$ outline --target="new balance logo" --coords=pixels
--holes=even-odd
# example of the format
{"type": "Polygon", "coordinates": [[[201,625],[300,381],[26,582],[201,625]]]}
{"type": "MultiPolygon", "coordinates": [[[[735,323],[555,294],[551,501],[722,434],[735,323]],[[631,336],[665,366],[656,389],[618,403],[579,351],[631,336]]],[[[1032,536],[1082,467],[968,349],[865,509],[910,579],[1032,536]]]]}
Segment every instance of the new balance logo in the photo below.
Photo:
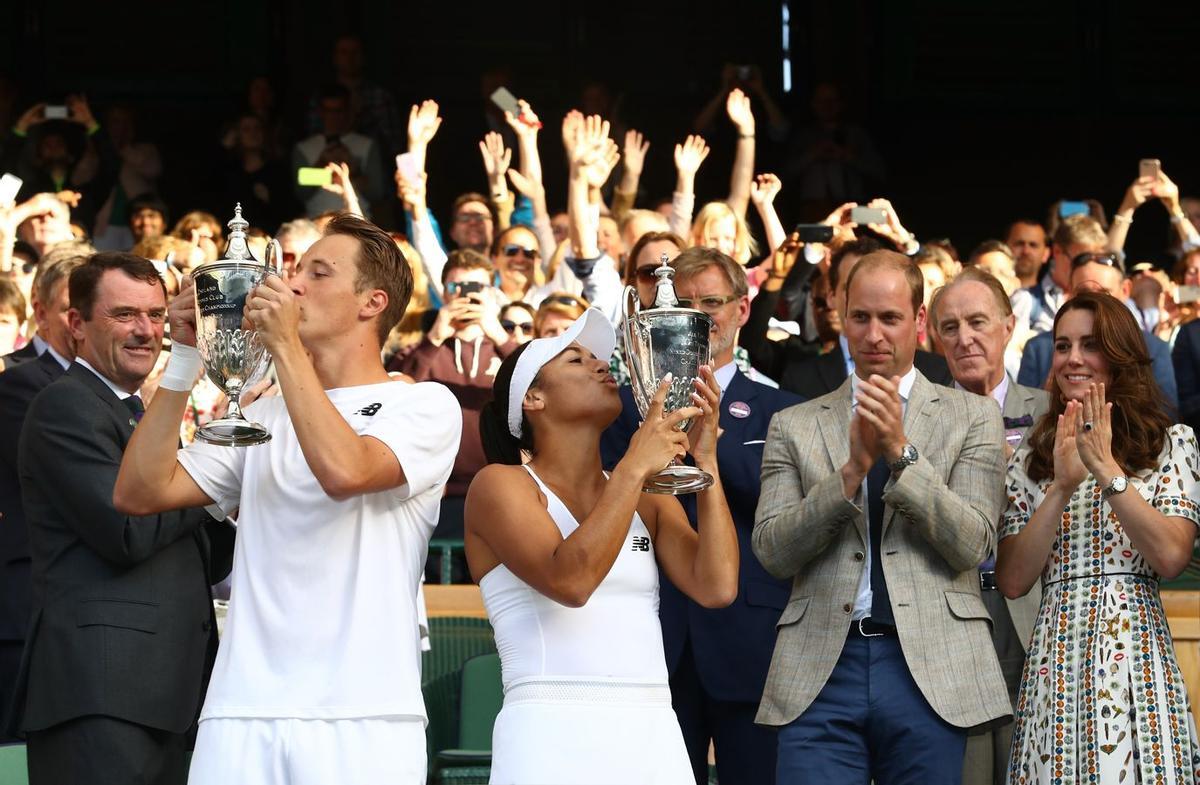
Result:
{"type": "Polygon", "coordinates": [[[633,536],[632,541],[631,550],[636,551],[648,552],[650,549],[650,538],[641,536],[633,536]]]}
{"type": "Polygon", "coordinates": [[[373,416],[381,409],[382,405],[379,403],[374,403],[360,409],[356,414],[367,416],[373,416]]]}

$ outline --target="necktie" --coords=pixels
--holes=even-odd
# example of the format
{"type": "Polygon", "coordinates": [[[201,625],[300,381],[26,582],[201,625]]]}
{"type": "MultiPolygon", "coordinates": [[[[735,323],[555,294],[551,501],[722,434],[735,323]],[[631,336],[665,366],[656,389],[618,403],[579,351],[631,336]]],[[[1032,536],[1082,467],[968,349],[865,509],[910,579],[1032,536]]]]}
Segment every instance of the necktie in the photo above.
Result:
{"type": "Polygon", "coordinates": [[[872,621],[887,624],[895,624],[882,565],[881,552],[882,526],[884,517],[885,503],[883,499],[883,490],[890,476],[890,468],[882,456],[872,467],[867,478],[867,496],[871,558],[870,582],[873,596],[871,614],[872,621]]]}
{"type": "Polygon", "coordinates": [[[135,424],[141,420],[145,411],[144,405],[140,397],[135,394],[124,399],[122,402],[129,410],[132,415],[135,424]]]}

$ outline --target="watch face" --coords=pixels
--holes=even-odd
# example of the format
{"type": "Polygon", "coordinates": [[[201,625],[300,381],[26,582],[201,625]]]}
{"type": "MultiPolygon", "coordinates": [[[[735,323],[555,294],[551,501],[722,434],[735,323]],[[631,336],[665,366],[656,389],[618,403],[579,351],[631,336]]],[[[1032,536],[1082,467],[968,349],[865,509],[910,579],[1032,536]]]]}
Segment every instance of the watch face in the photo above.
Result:
{"type": "Polygon", "coordinates": [[[1125,490],[1127,486],[1127,479],[1124,477],[1115,477],[1111,482],[1110,486],[1113,492],[1121,492],[1125,490]]]}

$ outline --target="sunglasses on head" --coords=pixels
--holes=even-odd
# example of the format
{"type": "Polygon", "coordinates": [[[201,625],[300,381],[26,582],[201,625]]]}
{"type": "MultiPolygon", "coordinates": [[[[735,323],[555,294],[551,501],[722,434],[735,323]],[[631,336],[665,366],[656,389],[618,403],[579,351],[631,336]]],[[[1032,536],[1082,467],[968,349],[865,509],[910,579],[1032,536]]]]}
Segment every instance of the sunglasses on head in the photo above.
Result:
{"type": "Polygon", "coordinates": [[[1075,269],[1087,264],[1098,264],[1115,268],[1123,273],[1123,269],[1117,254],[1109,253],[1085,252],[1074,257],[1071,261],[1071,268],[1075,269]]]}
{"type": "Polygon", "coordinates": [[[532,332],[534,327],[532,321],[516,322],[509,320],[501,319],[500,323],[502,327],[506,332],[511,333],[515,332],[518,328],[527,333],[532,332]]]}
{"type": "Polygon", "coordinates": [[[545,298],[544,302],[572,306],[576,306],[581,308],[585,307],[582,301],[575,297],[567,295],[556,295],[545,298]]]}
{"type": "Polygon", "coordinates": [[[505,244],[502,249],[502,253],[506,256],[510,257],[522,254],[529,259],[537,259],[540,254],[536,248],[529,248],[516,244],[505,244]]]}

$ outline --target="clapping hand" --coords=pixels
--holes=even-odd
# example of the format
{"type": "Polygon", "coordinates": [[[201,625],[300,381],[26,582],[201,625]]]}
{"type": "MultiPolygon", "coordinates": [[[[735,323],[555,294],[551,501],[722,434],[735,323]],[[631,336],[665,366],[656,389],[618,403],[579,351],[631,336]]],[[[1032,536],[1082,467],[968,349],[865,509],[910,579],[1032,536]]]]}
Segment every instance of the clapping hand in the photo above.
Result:
{"type": "Polygon", "coordinates": [[[1086,478],[1088,471],[1081,459],[1077,444],[1077,433],[1081,432],[1083,422],[1079,416],[1082,411],[1082,405],[1079,401],[1069,400],[1063,413],[1058,416],[1056,427],[1053,455],[1053,484],[1059,487],[1065,495],[1070,496],[1081,482],[1086,478]]]}
{"type": "Polygon", "coordinates": [[[857,404],[856,416],[860,417],[871,426],[878,438],[881,453],[889,463],[893,463],[900,458],[901,452],[907,441],[903,426],[903,409],[899,393],[900,377],[894,376],[889,379],[877,374],[873,374],[866,380],[860,380],[855,400],[857,404]]]}
{"type": "Polygon", "coordinates": [[[1075,421],[1075,440],[1079,458],[1089,473],[1105,484],[1112,477],[1124,473],[1113,457],[1111,450],[1112,435],[1111,422],[1112,403],[1106,401],[1105,385],[1092,383],[1082,401],[1077,402],[1075,421]]]}

